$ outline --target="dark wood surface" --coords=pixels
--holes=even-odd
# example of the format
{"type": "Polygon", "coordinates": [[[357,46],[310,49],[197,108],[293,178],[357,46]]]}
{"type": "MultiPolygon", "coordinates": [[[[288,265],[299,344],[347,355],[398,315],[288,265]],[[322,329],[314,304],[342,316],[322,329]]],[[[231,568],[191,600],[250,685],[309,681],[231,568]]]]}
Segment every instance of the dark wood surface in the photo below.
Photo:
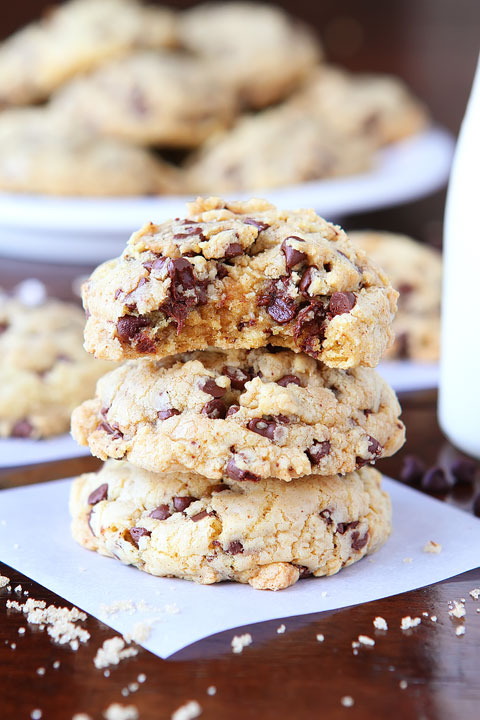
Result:
{"type": "MultiPolygon", "coordinates": [[[[69,720],[79,711],[99,720],[109,703],[135,704],[141,720],[163,720],[188,699],[196,699],[203,708],[203,717],[218,720],[254,718],[379,718],[433,720],[477,717],[480,698],[479,666],[480,616],[468,591],[480,585],[480,569],[445,582],[399,596],[338,611],[288,619],[286,634],[277,635],[278,620],[248,627],[255,641],[241,656],[230,652],[231,631],[207,638],[164,662],[146,651],[112,669],[108,679],[92,665],[96,649],[113,633],[108,627],[90,617],[86,623],[92,639],[76,653],[56,645],[43,633],[28,627],[24,636],[19,636],[18,627],[27,625],[21,615],[5,610],[6,590],[0,590],[0,720],[29,719],[34,708],[42,709],[45,720],[69,720]],[[447,612],[447,601],[466,597],[466,635],[458,638],[447,612]],[[438,616],[437,624],[427,622],[405,634],[398,629],[402,616],[418,615],[425,611],[438,616]],[[375,648],[361,648],[357,656],[352,655],[351,641],[364,632],[376,638],[375,648]],[[120,692],[142,672],[148,680],[126,699],[120,692]],[[377,614],[386,618],[390,628],[386,635],[372,631],[372,620],[377,614]],[[343,696],[354,697],[353,708],[340,704],[343,696]],[[210,684],[218,688],[215,697],[205,693],[210,684]],[[325,634],[324,644],[316,642],[316,633],[325,634]],[[46,668],[45,676],[36,674],[39,667],[46,668]],[[57,670],[51,666],[57,659],[61,664],[57,670]]],[[[358,0],[286,1],[282,3],[316,25],[323,36],[330,58],[357,70],[393,71],[403,77],[428,102],[435,119],[456,133],[465,107],[479,46],[480,8],[477,0],[373,0],[359,4],[358,0]]],[[[428,463],[450,462],[457,454],[441,434],[436,421],[436,397],[430,392],[401,398],[408,435],[407,445],[396,457],[378,464],[381,471],[397,477],[405,454],[415,452],[428,463]]],[[[347,227],[373,227],[405,232],[438,246],[441,242],[444,192],[399,208],[348,218],[347,227]]],[[[25,277],[40,277],[54,296],[71,298],[72,279],[90,269],[23,263],[0,258],[0,286],[9,288],[25,277]]],[[[98,466],[94,459],[84,458],[0,471],[0,488],[73,475],[98,466]]],[[[2,8],[1,34],[5,35],[50,4],[48,0],[28,0],[2,8]]],[[[0,574],[9,575],[14,587],[19,581],[32,597],[63,605],[62,599],[0,563],[0,574]]],[[[470,511],[475,491],[468,489],[448,495],[444,500],[470,511]]],[[[169,3],[185,6],[188,2],[169,3]]]]}

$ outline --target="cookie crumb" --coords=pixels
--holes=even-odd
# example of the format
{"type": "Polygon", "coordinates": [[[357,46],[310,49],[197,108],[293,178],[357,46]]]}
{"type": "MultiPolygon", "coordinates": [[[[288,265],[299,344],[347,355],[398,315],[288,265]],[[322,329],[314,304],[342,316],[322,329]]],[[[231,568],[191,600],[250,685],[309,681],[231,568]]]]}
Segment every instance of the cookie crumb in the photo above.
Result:
{"type": "Polygon", "coordinates": [[[406,564],[411,563],[413,562],[413,558],[411,557],[405,557],[402,562],[406,564]]]}
{"type": "Polygon", "coordinates": [[[412,618],[411,616],[406,616],[402,618],[400,628],[401,626],[401,630],[406,630],[411,629],[421,624],[421,618],[419,617],[412,618]]]}
{"type": "Polygon", "coordinates": [[[216,687],[212,685],[207,688],[207,693],[209,696],[213,696],[215,695],[217,691],[216,687]]]}
{"type": "Polygon", "coordinates": [[[404,690],[405,689],[408,687],[408,684],[406,680],[401,680],[399,684],[400,689],[404,690]]]}
{"type": "Polygon", "coordinates": [[[280,634],[281,634],[285,633],[286,629],[286,626],[283,624],[281,624],[277,629],[277,633],[280,634]]]}
{"type": "Polygon", "coordinates": [[[98,649],[94,660],[94,664],[97,669],[101,669],[109,667],[111,665],[117,665],[124,659],[138,655],[138,649],[131,647],[127,647],[124,639],[118,636],[112,638],[105,640],[102,646],[98,649]]]}
{"type": "Polygon", "coordinates": [[[316,640],[319,642],[324,642],[325,636],[324,638],[324,634],[320,633],[316,635],[316,640]]]}
{"type": "Polygon", "coordinates": [[[188,702],[177,709],[171,716],[171,720],[193,720],[201,715],[202,711],[201,707],[198,702],[193,700],[188,702]]]}
{"type": "Polygon", "coordinates": [[[462,602],[459,602],[455,600],[449,603],[449,608],[448,613],[451,618],[455,618],[460,619],[466,616],[466,610],[462,602]]]}
{"type": "Polygon", "coordinates": [[[423,547],[423,551],[427,553],[431,553],[436,554],[440,553],[442,550],[442,545],[432,540],[431,540],[423,547]]]}
{"type": "Polygon", "coordinates": [[[359,635],[358,637],[358,641],[360,644],[372,647],[375,645],[375,640],[374,640],[368,636],[364,635],[359,635]]]}
{"type": "Polygon", "coordinates": [[[431,615],[430,618],[431,621],[435,623],[437,622],[437,616],[435,615],[431,615]]]}
{"type": "Polygon", "coordinates": [[[72,720],[92,720],[91,716],[85,713],[76,713],[72,718],[72,720]]]}
{"type": "Polygon", "coordinates": [[[144,673],[142,673],[138,675],[137,678],[138,683],[143,683],[146,681],[147,677],[144,673]]]}
{"type": "Polygon", "coordinates": [[[340,701],[343,707],[352,707],[354,704],[354,699],[350,696],[343,696],[340,701]]]}
{"type": "Polygon", "coordinates": [[[123,634],[124,640],[128,643],[135,642],[133,643],[140,644],[146,641],[149,637],[151,633],[151,625],[147,623],[141,622],[137,622],[134,626],[131,632],[123,634]]]}
{"type": "Polygon", "coordinates": [[[41,720],[42,716],[43,718],[43,714],[42,710],[38,709],[33,709],[30,715],[31,720],[41,720]]]}
{"type": "Polygon", "coordinates": [[[233,653],[241,653],[245,647],[249,646],[252,642],[252,638],[251,634],[247,633],[240,636],[235,636],[232,638],[231,645],[233,653]]]}
{"type": "Polygon", "coordinates": [[[58,669],[60,666],[60,661],[56,660],[58,661],[54,661],[52,666],[54,669],[58,669]]]}
{"type": "Polygon", "coordinates": [[[118,703],[112,703],[106,710],[104,713],[105,720],[138,720],[139,715],[136,707],[132,705],[124,706],[118,703]]]}
{"type": "Polygon", "coordinates": [[[110,676],[110,670],[107,669],[103,671],[105,672],[103,673],[105,678],[111,677],[110,676]]]}
{"type": "Polygon", "coordinates": [[[4,576],[0,575],[0,588],[3,588],[7,586],[10,582],[10,578],[9,578],[6,576],[4,576]]]}
{"type": "Polygon", "coordinates": [[[470,591],[469,590],[469,594],[474,600],[478,600],[480,596],[480,588],[475,588],[470,591]]]}
{"type": "Polygon", "coordinates": [[[386,621],[383,617],[379,616],[378,616],[374,618],[373,623],[374,627],[378,630],[387,631],[388,629],[388,625],[386,621]]]}
{"type": "Polygon", "coordinates": [[[45,675],[46,671],[47,670],[43,667],[39,667],[38,669],[37,667],[36,673],[40,676],[41,676],[45,675]]]}
{"type": "Polygon", "coordinates": [[[21,593],[22,591],[22,587],[20,583],[19,585],[17,585],[14,589],[14,591],[17,593],[21,593]]]}
{"type": "Polygon", "coordinates": [[[465,626],[463,625],[459,625],[456,629],[456,636],[461,636],[465,634],[465,626]]]}
{"type": "Polygon", "coordinates": [[[16,643],[11,643],[10,647],[11,647],[12,650],[15,650],[16,648],[16,643]]]}
{"type": "Polygon", "coordinates": [[[20,635],[24,635],[26,631],[25,627],[19,627],[18,630],[18,634],[20,635]]]}

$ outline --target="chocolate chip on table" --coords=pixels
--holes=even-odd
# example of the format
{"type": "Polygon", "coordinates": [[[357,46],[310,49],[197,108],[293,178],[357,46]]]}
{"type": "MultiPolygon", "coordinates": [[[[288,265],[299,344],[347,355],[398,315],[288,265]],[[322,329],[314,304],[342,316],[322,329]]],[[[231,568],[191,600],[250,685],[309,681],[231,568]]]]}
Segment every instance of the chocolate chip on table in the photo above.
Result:
{"type": "Polygon", "coordinates": [[[239,243],[231,243],[226,249],[224,255],[225,259],[231,259],[238,256],[242,255],[244,251],[243,246],[239,243]]]}
{"type": "Polygon", "coordinates": [[[173,416],[179,415],[180,411],[179,410],[174,408],[171,408],[166,410],[158,411],[157,414],[158,419],[159,419],[163,421],[168,419],[173,416]]]}
{"type": "Polygon", "coordinates": [[[238,405],[231,405],[228,409],[226,413],[226,417],[228,417],[232,415],[237,413],[240,409],[240,406],[238,405]]]}
{"type": "Polygon", "coordinates": [[[414,455],[408,455],[404,458],[399,477],[402,482],[414,485],[419,485],[426,470],[426,465],[421,459],[414,455]]]}
{"type": "Polygon", "coordinates": [[[162,504],[153,510],[149,515],[149,517],[162,521],[168,519],[171,515],[168,505],[162,504]]]}
{"type": "Polygon", "coordinates": [[[298,376],[288,374],[284,376],[275,382],[282,387],[286,387],[290,384],[294,384],[300,387],[303,387],[302,383],[298,376]]]}
{"type": "Polygon", "coordinates": [[[230,379],[232,389],[238,390],[242,390],[245,388],[245,384],[251,379],[251,375],[244,371],[239,368],[231,366],[224,366],[222,370],[222,374],[226,376],[230,379]]]}
{"type": "Polygon", "coordinates": [[[227,390],[225,388],[218,385],[216,383],[213,379],[207,379],[200,384],[200,389],[204,392],[210,395],[215,398],[220,398],[224,396],[227,390]]]}
{"type": "Polygon", "coordinates": [[[464,458],[456,461],[451,465],[450,470],[457,484],[473,484],[475,480],[475,476],[477,471],[478,466],[476,462],[468,458],[464,458]]]}
{"type": "Polygon", "coordinates": [[[130,537],[134,544],[138,547],[139,539],[144,536],[150,536],[152,533],[145,528],[141,527],[134,527],[129,529],[129,533],[130,537]]]}
{"type": "Polygon", "coordinates": [[[239,541],[232,541],[229,545],[226,552],[232,555],[240,554],[243,553],[244,549],[242,543],[239,541]]]}
{"type": "Polygon", "coordinates": [[[94,505],[102,501],[107,499],[108,493],[108,483],[103,483],[91,492],[87,500],[87,505],[94,505]]]}
{"type": "Polygon", "coordinates": [[[202,408],[201,413],[212,419],[223,419],[226,417],[227,409],[223,399],[217,398],[206,403],[202,408]]]}
{"type": "Polygon", "coordinates": [[[192,522],[197,522],[210,514],[205,510],[203,510],[194,515],[190,516],[190,520],[194,521],[192,522]]]}
{"type": "Polygon", "coordinates": [[[438,466],[434,466],[427,471],[424,475],[421,482],[421,488],[428,493],[445,493],[449,491],[451,487],[451,485],[444,470],[438,466]]]}
{"type": "Polygon", "coordinates": [[[244,224],[255,226],[258,230],[258,233],[262,232],[262,231],[267,229],[271,226],[269,224],[259,221],[249,217],[248,217],[243,220],[244,224]]]}
{"type": "Polygon", "coordinates": [[[314,441],[311,447],[305,451],[309,458],[312,465],[317,465],[323,457],[327,456],[330,452],[331,446],[330,441],[326,440],[321,442],[317,441],[314,441]]]}
{"type": "Polygon", "coordinates": [[[350,312],[356,304],[357,297],[351,292],[334,292],[331,296],[328,309],[329,313],[332,317],[338,315],[350,312]]]}
{"type": "Polygon", "coordinates": [[[281,249],[285,256],[285,261],[287,270],[291,270],[297,265],[302,262],[306,262],[308,258],[306,253],[298,250],[290,245],[287,241],[291,240],[299,242],[304,242],[303,239],[296,236],[289,236],[282,242],[281,249]]]}
{"type": "Polygon", "coordinates": [[[173,499],[173,505],[175,510],[179,512],[183,512],[192,502],[196,501],[196,498],[189,496],[174,496],[173,499]]]}
{"type": "Polygon", "coordinates": [[[117,334],[121,341],[129,340],[139,333],[141,329],[149,325],[149,321],[141,316],[125,315],[118,320],[117,325],[117,334]]]}
{"type": "Polygon", "coordinates": [[[13,426],[10,433],[10,437],[21,438],[30,438],[34,429],[32,424],[26,419],[23,419],[16,422],[13,426]]]}
{"type": "Polygon", "coordinates": [[[278,424],[274,421],[269,421],[262,418],[252,418],[247,424],[247,428],[252,431],[271,440],[274,440],[275,430],[278,424]]]}
{"type": "Polygon", "coordinates": [[[478,494],[475,499],[473,503],[473,512],[475,516],[480,517],[480,494],[478,494]]]}
{"type": "Polygon", "coordinates": [[[241,469],[237,467],[233,458],[231,458],[228,463],[226,469],[226,474],[231,478],[238,481],[252,481],[256,482],[260,480],[260,477],[249,471],[241,469]]]}

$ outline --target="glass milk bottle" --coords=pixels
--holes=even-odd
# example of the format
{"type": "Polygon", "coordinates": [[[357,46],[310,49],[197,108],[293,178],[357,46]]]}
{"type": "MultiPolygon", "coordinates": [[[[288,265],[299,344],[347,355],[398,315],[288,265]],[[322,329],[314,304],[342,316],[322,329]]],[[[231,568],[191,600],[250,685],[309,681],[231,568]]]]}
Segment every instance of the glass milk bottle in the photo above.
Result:
{"type": "Polygon", "coordinates": [[[449,186],[446,207],[444,235],[444,273],[442,303],[442,324],[439,417],[441,427],[452,443],[465,452],[480,459],[480,57],[475,79],[457,145],[449,186]]]}

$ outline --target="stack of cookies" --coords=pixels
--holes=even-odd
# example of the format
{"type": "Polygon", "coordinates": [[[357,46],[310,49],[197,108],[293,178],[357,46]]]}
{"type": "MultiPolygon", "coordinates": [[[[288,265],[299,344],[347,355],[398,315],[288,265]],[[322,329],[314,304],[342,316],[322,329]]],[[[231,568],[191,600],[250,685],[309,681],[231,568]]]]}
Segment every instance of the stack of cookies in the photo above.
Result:
{"type": "Polygon", "coordinates": [[[100,358],[126,362],[99,380],[95,399],[84,402],[72,415],[73,436],[106,463],[99,472],[83,475],[74,482],[71,498],[74,537],[84,546],[159,576],[176,576],[207,584],[227,580],[246,582],[259,589],[282,589],[309,575],[329,575],[373,552],[389,537],[392,511],[378,472],[370,466],[379,458],[392,455],[404,442],[404,428],[395,394],[373,368],[393,340],[391,328],[398,297],[383,272],[337,227],[319,218],[313,211],[280,211],[265,201],[231,202],[209,197],[190,204],[186,218],[148,225],[133,235],[121,257],[100,265],[82,289],[87,315],[86,348],[100,358]]]}

